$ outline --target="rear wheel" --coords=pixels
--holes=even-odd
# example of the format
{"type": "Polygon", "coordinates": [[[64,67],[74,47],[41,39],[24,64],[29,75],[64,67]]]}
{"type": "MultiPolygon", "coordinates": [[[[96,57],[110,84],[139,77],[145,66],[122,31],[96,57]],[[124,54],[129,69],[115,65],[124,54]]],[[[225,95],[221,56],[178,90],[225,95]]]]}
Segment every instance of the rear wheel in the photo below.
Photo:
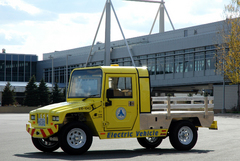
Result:
{"type": "Polygon", "coordinates": [[[140,145],[144,147],[149,149],[150,148],[154,148],[160,145],[162,141],[162,138],[158,137],[147,137],[143,138],[137,138],[138,141],[140,145]]]}
{"type": "Polygon", "coordinates": [[[169,137],[170,141],[172,145],[175,149],[185,151],[183,150],[188,150],[192,149],[195,145],[197,141],[198,136],[196,127],[190,122],[188,121],[182,121],[175,123],[171,129],[170,128],[169,137]]]}
{"type": "Polygon", "coordinates": [[[59,142],[61,147],[63,151],[69,154],[81,154],[87,151],[90,147],[92,143],[92,135],[90,129],[84,124],[80,122],[75,122],[65,125],[61,131],[59,138],[59,142]]]}
{"type": "Polygon", "coordinates": [[[50,141],[47,139],[33,138],[32,136],[32,141],[35,147],[41,151],[46,152],[52,152],[58,149],[59,147],[59,143],[57,142],[50,141]]]}

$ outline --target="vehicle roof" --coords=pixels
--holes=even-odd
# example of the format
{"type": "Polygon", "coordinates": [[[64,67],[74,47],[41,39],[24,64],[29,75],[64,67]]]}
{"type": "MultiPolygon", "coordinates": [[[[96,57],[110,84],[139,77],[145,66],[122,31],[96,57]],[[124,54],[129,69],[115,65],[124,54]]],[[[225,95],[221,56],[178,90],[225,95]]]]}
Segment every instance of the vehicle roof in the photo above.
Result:
{"type": "Polygon", "coordinates": [[[113,74],[119,73],[119,74],[123,73],[127,74],[138,73],[139,75],[139,77],[149,77],[149,73],[148,72],[147,67],[142,67],[126,66],[95,66],[97,67],[93,67],[79,68],[75,69],[77,70],[90,69],[94,69],[98,68],[103,69],[101,70],[105,73],[115,73],[113,74]]]}

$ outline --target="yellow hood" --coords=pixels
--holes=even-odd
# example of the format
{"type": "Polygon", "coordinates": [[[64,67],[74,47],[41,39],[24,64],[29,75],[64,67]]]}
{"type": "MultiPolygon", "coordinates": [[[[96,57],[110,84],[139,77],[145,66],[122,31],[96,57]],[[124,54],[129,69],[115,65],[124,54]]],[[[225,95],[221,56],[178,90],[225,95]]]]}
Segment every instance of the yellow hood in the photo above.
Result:
{"type": "Polygon", "coordinates": [[[86,102],[80,101],[82,102],[64,102],[53,104],[39,108],[30,112],[31,114],[36,113],[53,113],[70,112],[89,112],[93,110],[93,104],[97,103],[95,102],[86,102]]]}

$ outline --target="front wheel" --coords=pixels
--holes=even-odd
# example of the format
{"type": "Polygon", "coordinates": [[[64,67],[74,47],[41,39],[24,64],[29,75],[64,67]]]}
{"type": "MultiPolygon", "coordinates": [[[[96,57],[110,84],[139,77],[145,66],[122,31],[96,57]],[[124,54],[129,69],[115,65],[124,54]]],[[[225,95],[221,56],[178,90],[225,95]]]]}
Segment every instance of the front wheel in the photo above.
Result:
{"type": "Polygon", "coordinates": [[[182,121],[175,123],[171,129],[169,133],[169,138],[172,145],[175,149],[179,150],[184,151],[192,149],[195,145],[197,141],[198,136],[196,127],[190,122],[188,121],[182,121]]]}
{"type": "Polygon", "coordinates": [[[158,137],[148,137],[144,138],[137,138],[138,141],[140,145],[148,149],[151,148],[153,149],[154,148],[160,145],[162,141],[162,138],[158,137]]]}
{"type": "Polygon", "coordinates": [[[52,152],[58,149],[59,147],[59,143],[57,142],[50,141],[47,139],[33,138],[32,136],[32,141],[35,147],[41,151],[46,152],[52,152]]]}
{"type": "Polygon", "coordinates": [[[69,154],[75,154],[73,155],[80,154],[81,154],[87,151],[90,147],[92,143],[92,136],[91,132],[88,127],[84,124],[80,122],[75,122],[65,125],[61,131],[59,138],[59,142],[61,147],[63,151],[69,154]]]}

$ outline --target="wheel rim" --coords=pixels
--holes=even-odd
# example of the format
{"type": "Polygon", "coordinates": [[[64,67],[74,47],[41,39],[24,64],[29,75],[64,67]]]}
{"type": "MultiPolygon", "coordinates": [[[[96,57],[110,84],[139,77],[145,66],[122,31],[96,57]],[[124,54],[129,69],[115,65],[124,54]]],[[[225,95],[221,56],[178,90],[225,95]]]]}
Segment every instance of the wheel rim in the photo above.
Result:
{"type": "Polygon", "coordinates": [[[70,146],[75,149],[81,148],[85,144],[87,139],[86,134],[82,129],[78,128],[73,128],[75,129],[70,130],[67,135],[67,141],[69,145],[70,146]]]}
{"type": "Polygon", "coordinates": [[[193,139],[193,133],[191,129],[191,128],[188,127],[188,126],[185,126],[181,127],[178,133],[178,138],[181,143],[185,145],[187,145],[191,143],[193,139]]]}
{"type": "Polygon", "coordinates": [[[44,147],[47,148],[51,148],[55,147],[58,143],[59,142],[53,142],[47,141],[44,139],[38,139],[39,143],[44,147]]]}
{"type": "Polygon", "coordinates": [[[149,143],[153,143],[157,141],[158,138],[156,137],[146,137],[146,139],[149,143]]]}

